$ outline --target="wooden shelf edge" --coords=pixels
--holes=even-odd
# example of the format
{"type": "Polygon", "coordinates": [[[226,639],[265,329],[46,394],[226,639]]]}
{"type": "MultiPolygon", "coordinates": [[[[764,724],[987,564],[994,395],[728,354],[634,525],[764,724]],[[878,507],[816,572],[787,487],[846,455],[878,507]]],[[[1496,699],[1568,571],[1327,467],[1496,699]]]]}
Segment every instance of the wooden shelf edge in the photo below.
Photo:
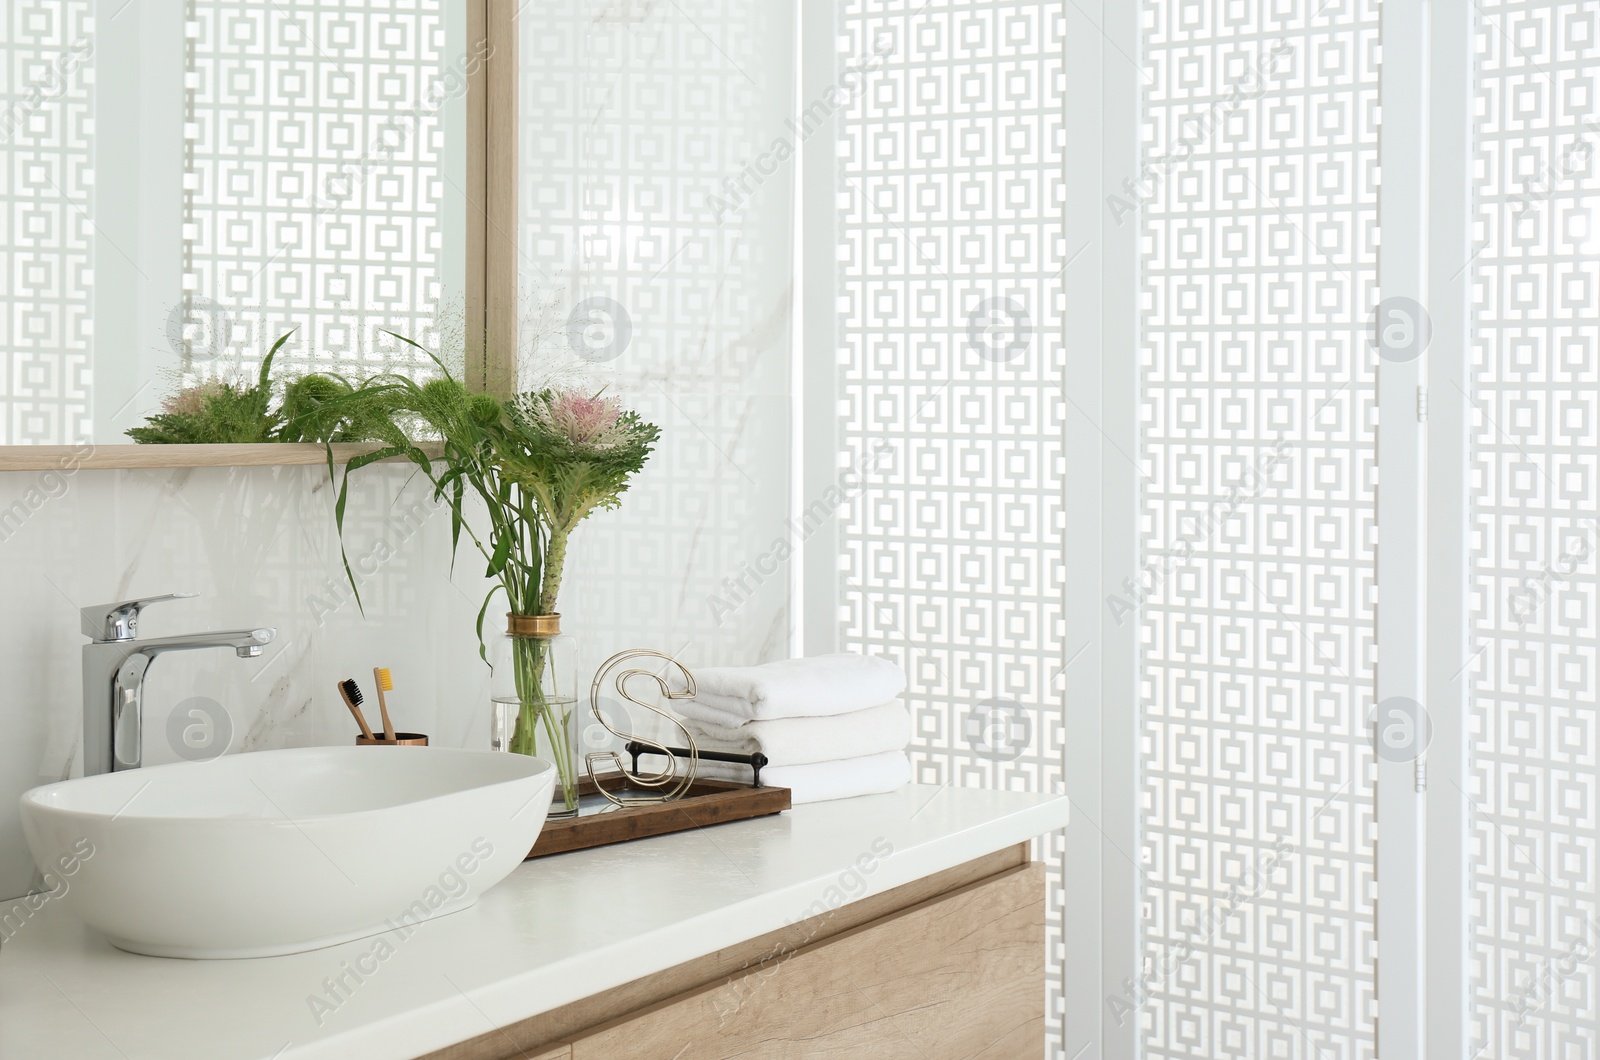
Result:
{"type": "MultiPolygon", "coordinates": [[[[0,446],[0,471],[46,471],[71,472],[79,470],[318,465],[326,463],[326,452],[321,445],[292,443],[189,445],[93,444],[71,445],[0,446]]],[[[335,462],[343,464],[355,456],[374,451],[379,446],[367,443],[340,443],[333,446],[335,462]]],[[[439,446],[424,444],[423,449],[433,455],[438,455],[439,446]]]]}

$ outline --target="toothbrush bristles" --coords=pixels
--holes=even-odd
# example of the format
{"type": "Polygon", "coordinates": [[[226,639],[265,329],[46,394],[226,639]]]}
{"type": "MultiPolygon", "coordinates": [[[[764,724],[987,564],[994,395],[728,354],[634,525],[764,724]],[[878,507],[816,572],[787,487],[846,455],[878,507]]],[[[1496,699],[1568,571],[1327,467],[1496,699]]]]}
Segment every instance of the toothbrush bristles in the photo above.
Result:
{"type": "Polygon", "coordinates": [[[363,695],[357,683],[354,679],[347,679],[340,683],[352,703],[358,706],[364,701],[363,695]]]}
{"type": "Polygon", "coordinates": [[[376,672],[377,679],[383,691],[392,691],[394,687],[390,670],[387,668],[379,668],[376,672]]]}

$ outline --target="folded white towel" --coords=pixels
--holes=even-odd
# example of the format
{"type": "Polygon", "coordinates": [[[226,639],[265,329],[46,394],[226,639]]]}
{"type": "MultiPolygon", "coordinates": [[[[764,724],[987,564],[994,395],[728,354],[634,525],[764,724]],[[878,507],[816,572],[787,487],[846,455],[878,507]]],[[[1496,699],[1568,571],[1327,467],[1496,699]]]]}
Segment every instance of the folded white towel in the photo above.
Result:
{"type": "Polygon", "coordinates": [[[771,766],[801,765],[902,750],[909,744],[912,730],[910,713],[898,700],[859,711],[827,717],[775,719],[730,727],[716,723],[721,712],[710,711],[691,700],[673,702],[701,747],[710,750],[765,754],[771,766]]]}
{"type": "MultiPolygon", "coordinates": [[[[807,764],[765,768],[760,772],[763,786],[790,788],[793,805],[893,791],[908,783],[911,775],[909,761],[903,751],[889,751],[863,757],[807,764]]],[[[698,765],[698,774],[713,779],[731,780],[749,784],[751,770],[748,766],[702,760],[698,765]]]]}
{"type": "Polygon", "coordinates": [[[901,668],[886,659],[842,653],[809,658],[793,659],[747,667],[713,667],[694,670],[701,719],[733,728],[747,721],[838,715],[886,703],[903,693],[907,682],[901,668]]]}

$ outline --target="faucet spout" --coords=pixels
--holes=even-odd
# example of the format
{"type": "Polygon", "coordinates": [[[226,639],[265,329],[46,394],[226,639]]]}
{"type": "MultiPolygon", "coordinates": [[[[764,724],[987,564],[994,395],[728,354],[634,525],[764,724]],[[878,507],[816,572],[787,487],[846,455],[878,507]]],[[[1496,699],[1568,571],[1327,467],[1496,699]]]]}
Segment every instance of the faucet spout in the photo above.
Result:
{"type": "Polygon", "coordinates": [[[264,646],[274,639],[277,629],[269,627],[240,630],[207,632],[158,638],[135,642],[132,646],[137,651],[152,657],[171,651],[218,647],[233,647],[240,658],[259,657],[264,646]]]}

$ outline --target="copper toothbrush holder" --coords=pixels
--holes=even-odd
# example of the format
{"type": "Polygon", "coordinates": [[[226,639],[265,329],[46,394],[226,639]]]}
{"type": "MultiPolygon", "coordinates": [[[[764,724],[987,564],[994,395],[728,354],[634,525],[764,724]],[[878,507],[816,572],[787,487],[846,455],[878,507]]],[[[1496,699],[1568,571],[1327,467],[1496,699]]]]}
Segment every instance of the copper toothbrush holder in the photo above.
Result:
{"type": "Polygon", "coordinates": [[[371,738],[361,735],[356,736],[355,741],[357,746],[372,746],[383,747],[406,746],[428,746],[429,738],[427,734],[407,732],[396,732],[396,739],[392,741],[384,739],[381,734],[376,734],[371,738]]]}

